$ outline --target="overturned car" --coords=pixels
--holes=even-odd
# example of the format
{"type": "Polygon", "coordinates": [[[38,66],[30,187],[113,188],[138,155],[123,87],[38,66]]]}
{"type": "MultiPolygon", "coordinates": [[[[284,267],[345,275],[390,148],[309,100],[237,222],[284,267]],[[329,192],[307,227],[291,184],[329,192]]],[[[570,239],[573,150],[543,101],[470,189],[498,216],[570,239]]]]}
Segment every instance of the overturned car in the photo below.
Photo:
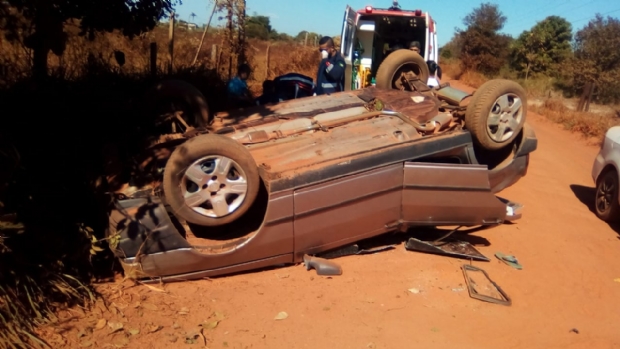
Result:
{"type": "Polygon", "coordinates": [[[168,281],[201,278],[302,261],[305,255],[315,255],[389,232],[403,232],[419,226],[489,226],[519,219],[522,206],[494,195],[517,182],[527,172],[529,156],[537,147],[536,135],[526,121],[526,94],[519,84],[505,80],[490,80],[471,95],[445,84],[433,89],[393,90],[373,87],[323,96],[295,99],[269,106],[261,106],[218,114],[206,125],[195,127],[188,125],[170,140],[172,152],[165,160],[160,181],[128,195],[119,195],[110,216],[110,236],[117,237],[112,247],[130,277],[168,281]],[[189,242],[188,234],[198,238],[189,242]]]}

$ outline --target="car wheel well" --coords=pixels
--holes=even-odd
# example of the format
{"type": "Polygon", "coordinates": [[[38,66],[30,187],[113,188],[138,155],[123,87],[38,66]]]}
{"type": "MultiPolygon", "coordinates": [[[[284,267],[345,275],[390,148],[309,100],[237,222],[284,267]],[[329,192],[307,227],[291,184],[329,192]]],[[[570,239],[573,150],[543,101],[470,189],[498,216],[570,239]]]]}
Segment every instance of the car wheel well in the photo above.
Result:
{"type": "Polygon", "coordinates": [[[597,183],[604,175],[611,171],[615,172],[617,174],[619,173],[616,167],[612,164],[608,164],[602,169],[596,180],[597,183]]]}

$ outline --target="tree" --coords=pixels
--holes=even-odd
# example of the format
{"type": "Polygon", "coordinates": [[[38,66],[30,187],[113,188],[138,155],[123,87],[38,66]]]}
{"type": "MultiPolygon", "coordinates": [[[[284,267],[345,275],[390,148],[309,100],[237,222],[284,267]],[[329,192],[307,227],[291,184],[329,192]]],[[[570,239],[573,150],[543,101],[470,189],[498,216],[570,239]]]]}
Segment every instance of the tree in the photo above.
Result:
{"type": "Polygon", "coordinates": [[[571,43],[572,37],[572,27],[570,23],[563,18],[556,16],[550,16],[539,22],[531,30],[523,32],[515,41],[512,46],[512,65],[514,69],[524,74],[526,81],[530,73],[552,75],[557,75],[560,65],[568,59],[572,53],[571,43]]]}
{"type": "Polygon", "coordinates": [[[568,67],[567,71],[570,75],[574,86],[577,91],[588,92],[582,96],[582,100],[579,105],[583,111],[586,106],[586,100],[591,100],[593,91],[598,91],[598,96],[602,102],[620,101],[620,50],[620,20],[611,17],[603,18],[599,13],[587,25],[576,33],[574,47],[574,57],[568,67]]]}
{"type": "Polygon", "coordinates": [[[295,38],[295,40],[306,45],[314,45],[319,41],[322,36],[319,34],[312,32],[308,32],[304,30],[304,31],[299,32],[295,38]]]}
{"type": "Polygon", "coordinates": [[[269,40],[273,30],[270,23],[270,18],[267,16],[258,15],[254,12],[253,16],[248,17],[246,25],[246,34],[248,38],[256,38],[262,40],[269,40]]]}
{"type": "Polygon", "coordinates": [[[2,14],[9,16],[4,18],[4,29],[8,31],[7,39],[14,39],[18,37],[19,28],[24,26],[24,22],[28,23],[32,29],[25,37],[24,44],[33,50],[33,75],[38,78],[47,76],[48,69],[47,60],[50,51],[57,55],[61,55],[64,51],[68,34],[64,33],[64,24],[70,20],[78,20],[81,31],[79,35],[86,35],[93,40],[96,31],[112,31],[118,28],[125,36],[132,37],[156,26],[160,18],[171,12],[176,0],[9,0],[5,0],[2,5],[11,7],[12,11],[4,10],[2,14]]]}
{"type": "Polygon", "coordinates": [[[190,15],[191,21],[194,22],[194,18],[196,17],[196,14],[192,12],[190,15]]]}
{"type": "Polygon", "coordinates": [[[464,31],[457,29],[458,40],[461,50],[459,53],[464,70],[472,70],[479,71],[486,74],[496,74],[505,63],[507,58],[509,45],[512,39],[508,36],[499,34],[498,31],[502,29],[506,21],[506,17],[500,12],[497,5],[487,3],[483,3],[464,18],[463,23],[468,27],[464,31]]]}

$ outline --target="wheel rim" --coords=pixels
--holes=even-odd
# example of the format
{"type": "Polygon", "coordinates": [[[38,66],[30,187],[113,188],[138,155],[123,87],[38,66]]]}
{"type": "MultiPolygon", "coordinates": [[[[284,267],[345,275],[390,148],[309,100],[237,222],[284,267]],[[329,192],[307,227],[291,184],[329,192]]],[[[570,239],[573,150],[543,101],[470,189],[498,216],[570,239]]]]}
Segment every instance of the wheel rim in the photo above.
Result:
{"type": "Polygon", "coordinates": [[[406,88],[402,83],[400,79],[403,73],[409,78],[413,78],[420,75],[422,70],[418,64],[412,63],[407,63],[400,66],[393,75],[391,79],[392,83],[392,87],[396,89],[402,90],[406,88]]]}
{"type": "Polygon", "coordinates": [[[199,214],[213,218],[220,218],[230,214],[237,210],[243,202],[247,194],[247,178],[245,173],[239,164],[230,158],[223,156],[208,156],[200,159],[191,164],[184,172],[181,187],[181,191],[186,205],[199,214]]]}
{"type": "Polygon", "coordinates": [[[487,131],[491,139],[497,142],[504,142],[512,137],[518,129],[523,117],[522,100],[515,94],[509,93],[501,96],[495,101],[487,118],[487,131]]]}
{"type": "Polygon", "coordinates": [[[616,188],[614,180],[610,175],[606,175],[603,179],[599,185],[597,189],[596,202],[596,208],[599,213],[605,213],[610,209],[613,198],[614,200],[614,195],[616,188]]]}

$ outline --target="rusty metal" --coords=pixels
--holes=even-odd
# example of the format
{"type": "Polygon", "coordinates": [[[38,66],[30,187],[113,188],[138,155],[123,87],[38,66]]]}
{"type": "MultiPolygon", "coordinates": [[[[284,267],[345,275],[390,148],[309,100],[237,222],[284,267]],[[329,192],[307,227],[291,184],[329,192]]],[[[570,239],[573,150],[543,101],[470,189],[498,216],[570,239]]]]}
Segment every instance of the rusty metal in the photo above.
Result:
{"type": "Polygon", "coordinates": [[[472,95],[459,89],[454,88],[449,85],[440,88],[435,91],[437,98],[450,104],[450,105],[459,106],[462,101],[472,95]]]}

